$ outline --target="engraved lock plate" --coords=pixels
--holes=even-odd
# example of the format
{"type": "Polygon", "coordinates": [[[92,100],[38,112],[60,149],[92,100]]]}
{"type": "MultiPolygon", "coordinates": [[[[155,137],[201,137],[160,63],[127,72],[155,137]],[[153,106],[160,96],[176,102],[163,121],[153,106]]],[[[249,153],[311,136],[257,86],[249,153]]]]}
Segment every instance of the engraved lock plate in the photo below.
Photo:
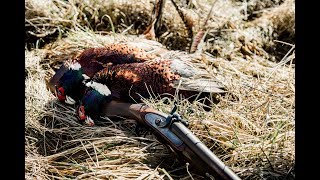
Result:
{"type": "Polygon", "coordinates": [[[146,121],[150,124],[168,139],[174,144],[178,147],[179,146],[183,144],[183,142],[168,128],[169,127],[164,125],[168,122],[166,122],[166,118],[157,114],[151,113],[147,113],[145,116],[146,121]]]}

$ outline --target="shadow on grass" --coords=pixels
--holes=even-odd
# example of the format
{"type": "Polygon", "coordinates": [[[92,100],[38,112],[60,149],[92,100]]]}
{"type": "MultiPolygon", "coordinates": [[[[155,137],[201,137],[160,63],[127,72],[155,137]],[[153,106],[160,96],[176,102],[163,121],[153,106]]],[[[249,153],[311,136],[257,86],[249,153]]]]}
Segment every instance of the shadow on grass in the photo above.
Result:
{"type": "MultiPolygon", "coordinates": [[[[127,166],[134,166],[140,163],[144,164],[151,168],[157,169],[160,174],[168,173],[173,179],[189,176],[184,162],[180,159],[165,145],[159,142],[150,130],[137,125],[135,120],[118,117],[102,118],[96,123],[95,127],[88,127],[79,123],[76,117],[75,111],[75,107],[69,106],[56,101],[50,101],[45,106],[43,111],[47,112],[39,121],[42,130],[36,130],[29,127],[25,132],[34,132],[29,135],[37,139],[37,150],[39,154],[49,159],[49,162],[58,169],[62,168],[69,169],[75,166],[83,167],[83,164],[95,164],[91,160],[95,158],[99,163],[108,165],[117,164],[120,166],[127,163],[127,166]],[[70,167],[63,167],[68,163],[70,167]]],[[[83,173],[88,171],[87,168],[81,168],[68,175],[69,178],[75,178],[83,173]]],[[[189,166],[189,171],[195,179],[202,179],[203,177],[194,172],[192,166],[189,166]]],[[[51,175],[60,176],[59,173],[49,172],[51,175]]]]}

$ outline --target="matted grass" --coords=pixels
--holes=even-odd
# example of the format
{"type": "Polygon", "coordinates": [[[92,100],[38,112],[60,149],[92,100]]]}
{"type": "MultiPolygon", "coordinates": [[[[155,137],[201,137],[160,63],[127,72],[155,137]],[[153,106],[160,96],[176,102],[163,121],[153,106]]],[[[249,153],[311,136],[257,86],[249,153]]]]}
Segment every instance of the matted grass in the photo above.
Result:
{"type": "MultiPolygon", "coordinates": [[[[70,26],[67,32],[62,32],[64,38],[58,38],[55,42],[47,43],[44,47],[25,51],[26,55],[25,62],[25,93],[26,116],[25,123],[25,140],[26,179],[171,179],[200,179],[201,177],[185,165],[177,162],[174,155],[151,134],[144,136],[137,136],[134,131],[135,121],[131,119],[109,119],[105,117],[103,123],[93,127],[86,127],[79,124],[75,116],[75,108],[58,102],[54,96],[46,89],[45,80],[54,74],[53,68],[58,67],[63,61],[74,57],[84,49],[90,47],[97,47],[116,42],[149,42],[140,37],[117,33],[89,30],[80,26],[76,28],[70,26]]],[[[245,43],[238,46],[229,46],[231,42],[235,44],[238,36],[235,32],[231,35],[223,32],[217,37],[217,41],[230,37],[228,42],[219,44],[222,48],[228,46],[217,53],[210,52],[211,45],[208,38],[203,45],[203,49],[209,51],[202,54],[190,55],[190,62],[202,64],[203,69],[210,71],[213,77],[222,82],[229,92],[224,96],[219,96],[219,102],[209,111],[205,111],[201,102],[191,103],[187,100],[176,97],[178,104],[178,112],[190,122],[190,129],[198,137],[227,165],[243,179],[294,179],[295,143],[295,66],[293,62],[295,58],[294,51],[290,51],[278,61],[269,61],[269,53],[263,50],[263,46],[256,46],[263,53],[244,54],[240,47],[250,47],[252,35],[245,36],[245,43]]],[[[45,24],[55,27],[68,27],[64,24],[56,25],[51,21],[39,22],[44,17],[53,16],[58,23],[64,22],[65,15],[73,11],[65,11],[64,7],[75,8],[67,5],[60,7],[66,1],[46,1],[61,8],[49,13],[48,9],[39,9],[35,11],[30,11],[27,19],[40,17],[32,22],[38,22],[38,26],[45,24]],[[55,17],[60,12],[61,19],[55,17]]],[[[157,99],[145,99],[144,102],[162,112],[169,112],[173,106],[173,100],[157,99]]],[[[291,13],[286,10],[288,18],[279,18],[283,24],[287,23],[289,28],[288,32],[294,33],[294,24],[291,13]]],[[[262,22],[263,17],[267,22],[280,16],[263,14],[249,23],[262,22]]],[[[289,1],[270,10],[274,12],[280,12],[281,8],[288,7],[289,1]]],[[[162,47],[160,43],[155,42],[150,46],[157,47],[162,47]]],[[[270,42],[274,39],[266,39],[259,35],[264,42],[270,42]]],[[[30,0],[25,3],[44,3],[30,0]]],[[[274,23],[266,23],[275,30],[274,23]]],[[[229,18],[233,23],[240,20],[229,18]]],[[[287,45],[293,50],[294,45],[287,45]]],[[[44,28],[45,33],[51,31],[44,28]]],[[[283,31],[283,26],[277,26],[283,31]]],[[[236,28],[239,33],[241,28],[236,28]]],[[[96,1],[85,1],[91,3],[96,1]]],[[[74,3],[78,1],[68,1],[74,3]]],[[[142,8],[151,8],[147,6],[142,8]]],[[[214,16],[220,13],[216,12],[214,16]]]]}
{"type": "MultiPolygon", "coordinates": [[[[75,52],[95,44],[100,45],[93,40],[98,39],[104,44],[112,43],[113,39],[118,37],[96,35],[89,32],[76,32],[58,42],[61,46],[46,46],[53,48],[49,50],[42,50],[26,51],[26,138],[27,142],[26,163],[27,175],[39,176],[78,177],[99,177],[112,175],[116,177],[135,178],[148,174],[156,179],[166,176],[158,168],[173,170],[169,167],[155,166],[149,167],[148,163],[155,165],[161,164],[162,158],[168,158],[169,152],[152,137],[148,138],[139,138],[132,131],[133,120],[118,121],[112,122],[107,120],[105,125],[96,127],[84,127],[77,123],[74,107],[67,106],[59,103],[51,93],[45,87],[44,79],[53,74],[52,70],[45,70],[54,59],[54,54],[58,55],[71,50],[75,52]],[[51,59],[43,58],[50,54],[51,59]],[[150,152],[156,148],[157,152],[150,152]],[[78,44],[78,50],[74,45],[78,44]],[[44,167],[40,163],[46,164],[44,167]]],[[[186,100],[178,99],[179,112],[190,122],[190,129],[216,154],[241,177],[278,176],[285,176],[294,164],[294,66],[280,65],[260,60],[247,61],[239,57],[231,61],[212,58],[207,64],[213,66],[216,76],[227,88],[231,94],[220,98],[220,102],[209,112],[204,110],[200,103],[191,104],[186,100]]],[[[174,103],[163,104],[161,99],[147,99],[146,103],[160,111],[169,112],[174,103]]],[[[124,36],[120,36],[121,41],[125,41],[124,36]]],[[[186,171],[184,176],[190,177],[186,171]]]]}

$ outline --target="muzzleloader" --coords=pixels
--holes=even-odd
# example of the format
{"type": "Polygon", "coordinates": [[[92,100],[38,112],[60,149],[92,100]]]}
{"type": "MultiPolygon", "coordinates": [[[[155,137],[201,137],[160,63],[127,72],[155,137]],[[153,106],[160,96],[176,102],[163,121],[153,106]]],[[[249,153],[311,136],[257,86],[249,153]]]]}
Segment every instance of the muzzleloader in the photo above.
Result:
{"type": "Polygon", "coordinates": [[[232,180],[240,180],[240,178],[229,168],[206,146],[187,128],[188,122],[182,119],[179,114],[174,113],[176,109],[176,106],[170,114],[165,114],[143,104],[134,104],[111,101],[103,110],[103,114],[107,116],[122,116],[136,119],[141,124],[151,129],[153,134],[163,143],[169,147],[175,154],[195,167],[200,173],[209,177],[211,175],[217,179],[232,180]]]}

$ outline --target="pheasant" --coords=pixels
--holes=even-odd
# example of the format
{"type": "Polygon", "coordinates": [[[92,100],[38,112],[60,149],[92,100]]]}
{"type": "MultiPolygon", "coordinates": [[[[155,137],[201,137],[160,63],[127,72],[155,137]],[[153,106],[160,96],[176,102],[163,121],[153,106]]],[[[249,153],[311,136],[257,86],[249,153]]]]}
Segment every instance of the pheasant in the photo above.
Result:
{"type": "Polygon", "coordinates": [[[95,73],[101,70],[107,66],[110,66],[114,64],[118,64],[140,62],[144,62],[154,57],[149,52],[149,54],[142,49],[135,46],[134,43],[118,43],[114,44],[111,44],[101,48],[90,48],[85,50],[81,53],[77,59],[65,62],[56,72],[47,84],[52,92],[54,92],[60,101],[62,101],[68,104],[75,104],[77,100],[80,100],[84,93],[85,88],[84,83],[88,81],[95,73]]]}
{"type": "Polygon", "coordinates": [[[112,98],[111,96],[111,92],[107,86],[93,81],[92,81],[85,83],[86,89],[86,90],[79,106],[78,111],[78,117],[80,121],[90,126],[92,126],[95,124],[93,119],[98,119],[100,115],[100,110],[99,108],[103,106],[106,102],[107,103],[111,102],[112,98]],[[85,114],[89,114],[88,116],[85,114]],[[96,104],[93,106],[91,105],[96,104]]]}
{"type": "Polygon", "coordinates": [[[50,80],[47,85],[51,91],[55,93],[59,100],[68,104],[74,104],[83,96],[85,87],[84,83],[88,81],[95,73],[109,65],[121,64],[126,63],[143,62],[153,58],[157,55],[161,54],[164,49],[161,44],[155,41],[149,41],[148,39],[156,39],[156,32],[160,27],[162,12],[165,2],[164,0],[158,0],[155,5],[152,19],[150,24],[144,32],[144,38],[138,39],[138,41],[115,44],[111,44],[106,47],[100,48],[91,48],[83,51],[77,60],[70,61],[66,62],[57,70],[55,75],[50,80]],[[150,54],[154,52],[156,54],[150,54]]]}
{"type": "MultiPolygon", "coordinates": [[[[159,95],[173,95],[177,92],[184,97],[194,101],[200,94],[200,97],[206,97],[210,95],[210,93],[224,93],[226,91],[222,85],[212,78],[208,78],[209,74],[206,70],[197,68],[194,64],[189,62],[188,59],[168,59],[156,58],[147,62],[124,64],[120,64],[108,67],[98,72],[93,76],[92,81],[93,82],[105,85],[111,92],[107,98],[121,102],[133,103],[131,102],[142,102],[140,98],[150,98],[152,94],[159,95]]],[[[85,95],[80,102],[81,106],[78,108],[79,119],[83,121],[93,121],[97,120],[99,114],[104,106],[103,103],[92,103],[96,101],[90,99],[90,98],[103,100],[102,99],[106,98],[102,93],[94,93],[96,94],[85,95]]]]}

